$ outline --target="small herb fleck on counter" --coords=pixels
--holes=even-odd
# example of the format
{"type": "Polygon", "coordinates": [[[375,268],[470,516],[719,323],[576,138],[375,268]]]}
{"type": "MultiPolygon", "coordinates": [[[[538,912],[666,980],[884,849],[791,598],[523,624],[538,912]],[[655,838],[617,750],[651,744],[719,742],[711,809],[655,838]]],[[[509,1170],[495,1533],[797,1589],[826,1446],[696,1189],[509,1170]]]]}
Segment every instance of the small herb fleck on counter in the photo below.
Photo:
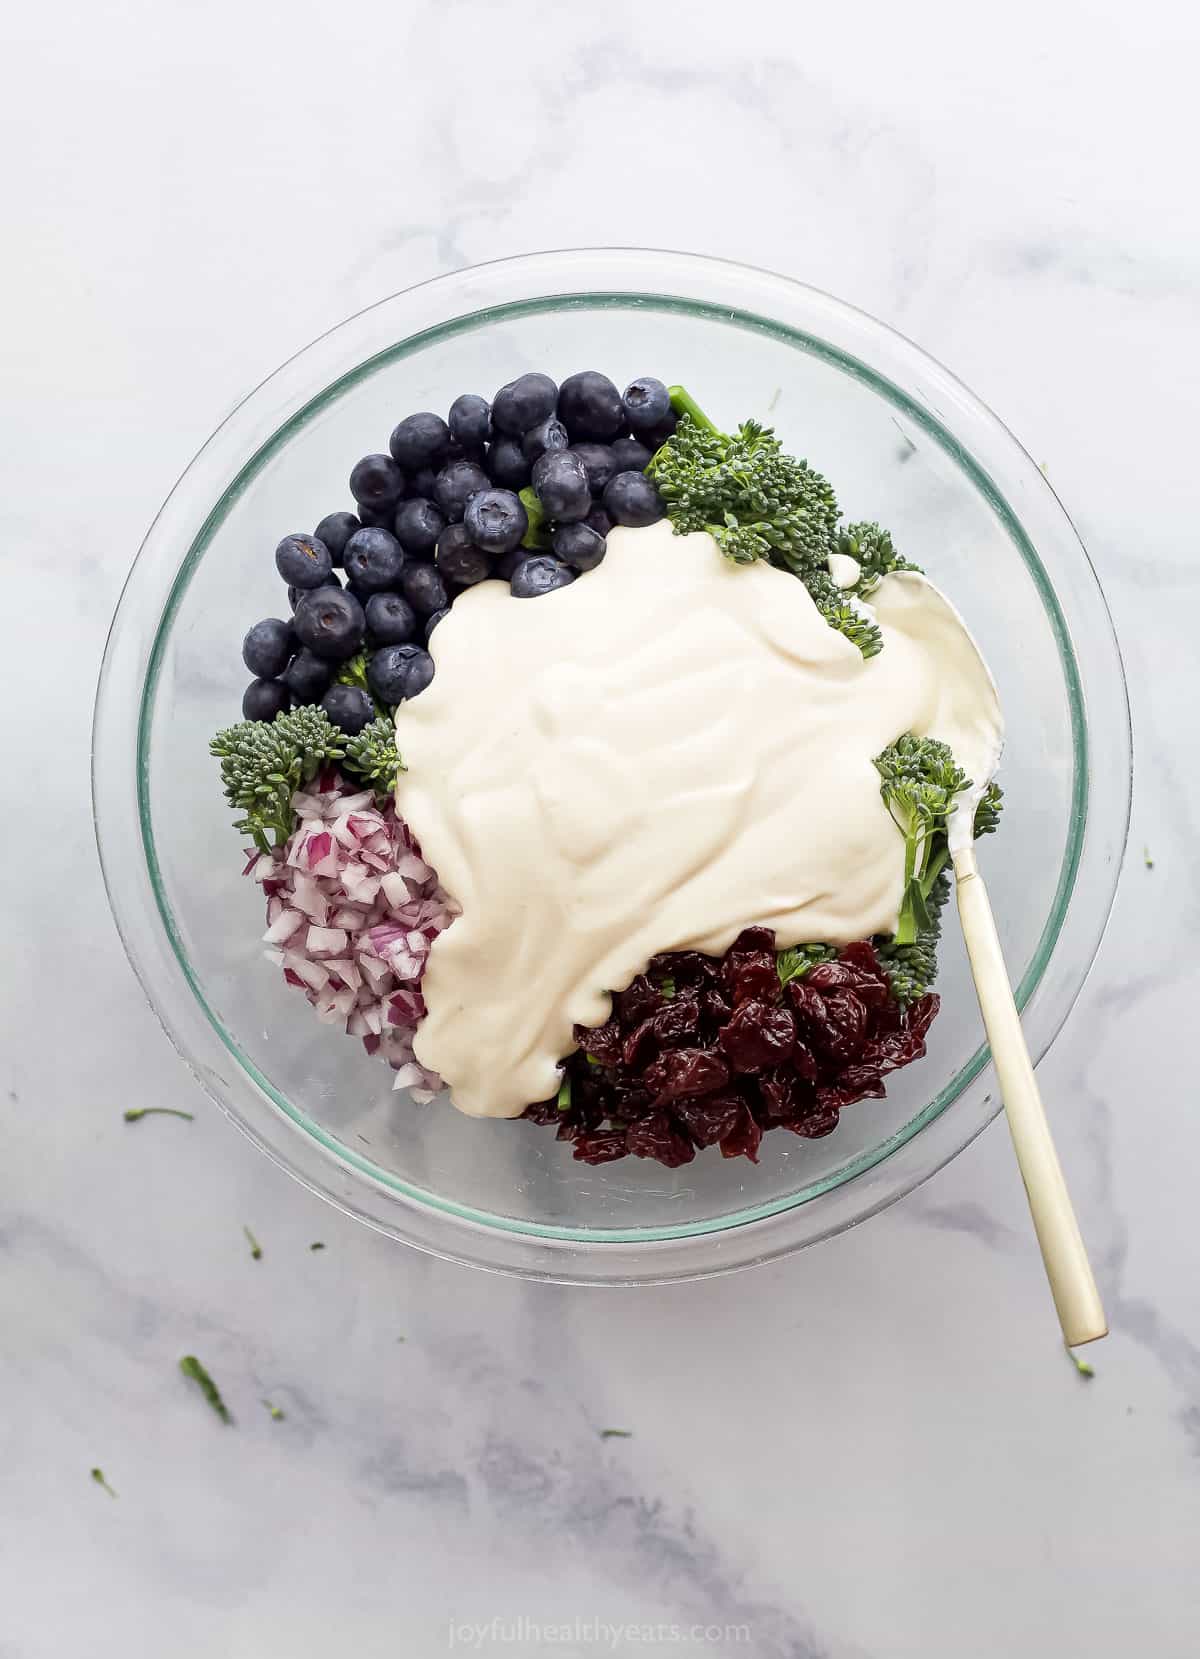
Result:
{"type": "Polygon", "coordinates": [[[179,1368],[183,1375],[196,1382],[209,1405],[225,1424],[231,1424],[233,1420],[216,1384],[206,1369],[194,1355],[187,1355],[179,1361],[179,1368]]]}
{"type": "Polygon", "coordinates": [[[107,1480],[101,1468],[95,1467],[90,1470],[90,1476],[93,1482],[103,1489],[110,1497],[115,1499],[118,1495],[114,1489],[107,1480]]]}
{"type": "Polygon", "coordinates": [[[261,1259],[263,1255],[262,1247],[252,1231],[247,1225],[243,1225],[243,1232],[250,1246],[250,1251],[252,1259],[257,1260],[261,1259]]]}
{"type": "Polygon", "coordinates": [[[606,1428],[599,1431],[599,1435],[602,1440],[608,1440],[614,1438],[633,1438],[632,1431],[628,1431],[616,1428],[606,1428]]]}
{"type": "Polygon", "coordinates": [[[168,1115],[194,1121],[194,1114],[184,1110],[169,1108],[148,1107],[126,1109],[123,1115],[124,1122],[136,1122],[148,1115],[168,1115]]]}

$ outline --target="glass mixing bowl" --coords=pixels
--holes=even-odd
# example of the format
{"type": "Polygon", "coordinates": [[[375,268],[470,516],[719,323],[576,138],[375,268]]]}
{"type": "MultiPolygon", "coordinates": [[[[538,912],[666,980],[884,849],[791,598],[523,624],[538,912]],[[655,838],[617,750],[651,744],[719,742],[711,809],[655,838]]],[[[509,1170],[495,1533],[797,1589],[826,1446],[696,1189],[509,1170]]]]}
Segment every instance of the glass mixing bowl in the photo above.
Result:
{"type": "Polygon", "coordinates": [[[281,1165],[345,1211],[410,1244],[483,1267],[569,1282],[628,1283],[700,1276],[771,1258],[856,1223],[905,1193],[963,1149],[1000,1109],[971,982],[951,909],[928,1058],[889,1079],[887,1099],[854,1105],[827,1140],[767,1135],[758,1167],[708,1151],[675,1172],[635,1159],[590,1169],[534,1124],[468,1120],[443,1101],[416,1107],[355,1041],[325,1027],[261,957],[262,893],[241,874],[243,858],[207,747],[212,732],[239,719],[243,630],[284,603],[271,552],[278,538],[350,503],[345,479],[358,456],[383,448],[397,418],[541,367],[557,377],[595,365],[623,384],[640,372],[687,384],[722,422],[762,416],[832,481],[848,517],[879,520],[960,606],[994,671],[1007,715],[1004,825],[980,850],[1034,1058],[1044,1055],[1075,1001],[1109,915],[1127,828],[1131,741],[1121,660],[1102,592],[1066,514],[1038,468],[999,421],[946,370],[888,328],[821,292],[752,268],[679,254],[609,249],[539,254],[460,271],[391,297],[320,337],[255,390],[214,434],[164,504],[133,566],[113,624],[99,685],[92,780],[101,859],[116,923],[146,994],[179,1052],[224,1111],[281,1165]]]}

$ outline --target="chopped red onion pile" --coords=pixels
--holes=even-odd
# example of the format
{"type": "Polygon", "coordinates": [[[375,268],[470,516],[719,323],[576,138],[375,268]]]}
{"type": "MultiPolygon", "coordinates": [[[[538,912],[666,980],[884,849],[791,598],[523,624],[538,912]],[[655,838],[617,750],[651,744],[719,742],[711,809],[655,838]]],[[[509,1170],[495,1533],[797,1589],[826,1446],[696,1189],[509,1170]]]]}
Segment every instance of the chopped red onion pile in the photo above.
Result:
{"type": "Polygon", "coordinates": [[[368,1053],[384,1058],[396,1072],[393,1088],[410,1088],[413,1101],[426,1105],[443,1086],[441,1078],[419,1065],[411,1047],[415,1028],[426,1011],[419,987],[432,941],[459,914],[390,801],[378,808],[372,790],[360,791],[329,767],[291,802],[300,822],[285,846],[265,855],[252,852],[245,872],[261,883],[267,899],[266,957],[282,968],[286,982],[301,989],[323,1023],[342,1024],[349,1035],[361,1037],[368,1053]]]}

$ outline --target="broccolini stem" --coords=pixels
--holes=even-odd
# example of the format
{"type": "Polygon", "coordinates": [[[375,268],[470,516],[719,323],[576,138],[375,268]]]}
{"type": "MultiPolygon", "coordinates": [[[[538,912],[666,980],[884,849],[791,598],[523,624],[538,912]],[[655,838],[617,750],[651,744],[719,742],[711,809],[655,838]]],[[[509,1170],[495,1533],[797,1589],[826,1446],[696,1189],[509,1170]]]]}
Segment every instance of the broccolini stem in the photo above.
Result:
{"type": "Polygon", "coordinates": [[[668,390],[670,403],[677,416],[688,415],[697,426],[710,433],[717,433],[718,429],[696,402],[686,388],[674,384],[668,390]]]}
{"type": "Polygon", "coordinates": [[[551,538],[545,527],[545,513],[540,499],[532,486],[526,486],[518,492],[519,498],[526,511],[528,523],[521,544],[524,548],[535,550],[543,550],[551,547],[551,538]]]}

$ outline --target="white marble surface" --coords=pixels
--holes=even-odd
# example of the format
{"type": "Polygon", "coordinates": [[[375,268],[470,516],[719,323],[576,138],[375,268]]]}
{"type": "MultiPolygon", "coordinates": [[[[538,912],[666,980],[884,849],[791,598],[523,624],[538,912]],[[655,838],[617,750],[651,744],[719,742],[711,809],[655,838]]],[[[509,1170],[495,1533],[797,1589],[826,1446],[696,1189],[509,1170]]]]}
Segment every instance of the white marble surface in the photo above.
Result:
{"type": "MultiPolygon", "coordinates": [[[[1200,424],[1200,199],[1195,185],[1197,12],[1180,2],[851,5],[455,4],[68,3],[8,10],[0,133],[6,235],[0,459],[6,700],[34,717],[6,741],[0,1201],[0,1656],[5,1659],[425,1658],[448,1650],[451,1619],[748,1624],[752,1640],[659,1642],[669,1653],[848,1659],[1187,1656],[1200,1647],[1200,1321],[1196,1085],[1175,1046],[1196,1027],[1195,734],[1196,448],[1200,424]],[[86,775],[90,705],[107,619],[148,518],[187,459],[240,395],[300,344],[364,303],[436,271],[516,250],[594,241],[664,244],[744,257],[826,286],[904,330],[958,371],[1045,461],[1105,580],[1130,670],[1139,764],[1131,854],[1097,970],[1042,1074],[1113,1324],[1089,1384],[1063,1358],[1002,1127],[886,1217],[799,1259],[715,1283],[613,1294],[526,1287],[424,1259],[343,1220],[267,1164],[193,1087],[143,1003],[110,924],[92,851],[86,775]],[[175,1372],[178,1355],[196,1349],[239,1409],[237,1430],[223,1430],[175,1372]],[[198,1115],[123,1125],[123,1107],[167,1102],[198,1115]],[[266,1252],[252,1263],[240,1227],[249,1220],[266,1252]],[[120,1495],[114,1502],[87,1478],[99,1463],[120,1495]]],[[[645,1651],[635,1638],[539,1641],[529,1633],[489,1650],[572,1655],[645,1651]]]]}

